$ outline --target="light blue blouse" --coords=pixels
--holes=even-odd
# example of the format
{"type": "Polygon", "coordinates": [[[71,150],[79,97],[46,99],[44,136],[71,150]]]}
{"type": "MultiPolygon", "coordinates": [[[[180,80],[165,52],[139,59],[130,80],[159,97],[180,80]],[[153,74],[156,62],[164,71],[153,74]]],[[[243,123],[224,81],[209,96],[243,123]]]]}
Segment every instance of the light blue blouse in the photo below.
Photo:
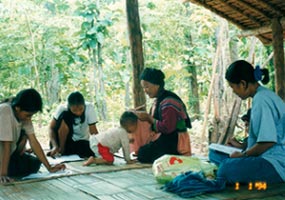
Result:
{"type": "Polygon", "coordinates": [[[258,142],[275,142],[275,145],[269,149],[260,156],[270,162],[274,167],[283,180],[285,182],[285,104],[281,98],[272,91],[262,86],[259,86],[256,93],[253,98],[252,104],[252,108],[251,112],[249,133],[248,144],[248,149],[258,142]]]}

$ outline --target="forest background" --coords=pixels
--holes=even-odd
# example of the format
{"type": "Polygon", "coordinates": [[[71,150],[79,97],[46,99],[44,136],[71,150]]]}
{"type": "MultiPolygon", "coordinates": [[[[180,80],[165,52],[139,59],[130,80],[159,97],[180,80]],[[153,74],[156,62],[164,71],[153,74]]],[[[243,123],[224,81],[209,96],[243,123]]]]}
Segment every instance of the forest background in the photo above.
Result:
{"type": "MultiPolygon", "coordinates": [[[[117,125],[120,114],[125,110],[133,108],[132,80],[132,67],[126,15],[126,2],[121,0],[0,0],[0,96],[1,100],[14,95],[21,89],[32,87],[36,88],[42,95],[44,102],[44,110],[34,117],[38,137],[44,147],[48,145],[48,136],[47,127],[57,106],[66,101],[66,97],[70,92],[78,90],[85,96],[86,101],[93,102],[98,116],[98,128],[100,132],[109,127],[117,125]]],[[[207,145],[209,141],[222,142],[234,115],[236,116],[234,134],[240,134],[244,131],[239,117],[250,107],[250,101],[242,102],[233,94],[224,79],[224,72],[231,62],[238,59],[246,59],[254,65],[258,64],[270,70],[271,81],[268,87],[274,91],[274,78],[272,56],[272,47],[263,45],[256,37],[245,38],[240,36],[241,30],[207,10],[190,3],[185,3],[181,1],[161,0],[144,0],[139,2],[139,14],[143,40],[144,66],[157,68],[163,70],[166,75],[166,89],[176,92],[184,101],[192,121],[193,128],[189,131],[194,152],[200,153],[207,152],[207,145]]],[[[147,98],[147,110],[153,100],[147,98]]]]}

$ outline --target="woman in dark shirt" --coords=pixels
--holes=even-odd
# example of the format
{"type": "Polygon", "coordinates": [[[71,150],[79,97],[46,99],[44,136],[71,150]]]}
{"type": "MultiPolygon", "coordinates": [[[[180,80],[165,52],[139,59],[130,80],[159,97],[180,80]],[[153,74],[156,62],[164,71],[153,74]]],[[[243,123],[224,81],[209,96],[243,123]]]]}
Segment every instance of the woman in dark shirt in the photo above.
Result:
{"type": "Polygon", "coordinates": [[[152,129],[157,133],[161,133],[158,139],[143,146],[139,149],[138,154],[138,161],[145,163],[152,163],[158,158],[163,155],[167,154],[184,155],[191,155],[191,151],[189,134],[187,132],[187,128],[191,128],[190,118],[188,116],[185,105],[179,97],[174,93],[170,91],[164,89],[164,80],[165,76],[163,72],[159,70],[151,68],[146,68],[142,73],[140,78],[141,80],[141,84],[143,88],[145,93],[151,98],[155,99],[152,106],[150,113],[142,112],[137,112],[138,117],[142,120],[147,121],[152,124],[152,129]]]}

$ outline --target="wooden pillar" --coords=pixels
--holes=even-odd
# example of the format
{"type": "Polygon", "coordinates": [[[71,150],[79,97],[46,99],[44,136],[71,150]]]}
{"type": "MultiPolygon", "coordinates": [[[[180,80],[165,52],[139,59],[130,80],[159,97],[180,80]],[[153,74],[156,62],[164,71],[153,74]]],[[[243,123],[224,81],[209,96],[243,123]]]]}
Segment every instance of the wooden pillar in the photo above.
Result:
{"type": "Polygon", "coordinates": [[[131,55],[133,67],[133,89],[134,107],[138,107],[139,106],[145,104],[146,98],[145,100],[145,95],[140,83],[139,77],[144,68],[143,48],[142,47],[142,35],[140,27],[140,22],[138,4],[138,0],[126,0],[126,4],[127,18],[128,26],[129,38],[131,50],[131,55]]]}
{"type": "Polygon", "coordinates": [[[275,78],[275,89],[277,94],[284,100],[285,100],[285,73],[284,54],[284,50],[283,33],[283,29],[279,19],[278,18],[274,18],[273,20],[272,18],[272,28],[273,40],[272,42],[274,54],[274,58],[275,78]]]}

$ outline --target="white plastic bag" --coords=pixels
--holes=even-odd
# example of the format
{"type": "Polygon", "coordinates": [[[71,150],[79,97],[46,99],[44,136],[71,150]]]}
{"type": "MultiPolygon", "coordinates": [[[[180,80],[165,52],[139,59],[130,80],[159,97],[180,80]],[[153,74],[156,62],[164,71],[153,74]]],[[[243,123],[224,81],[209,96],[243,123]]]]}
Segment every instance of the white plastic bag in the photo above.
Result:
{"type": "Polygon", "coordinates": [[[204,161],[199,158],[195,157],[184,156],[176,155],[164,155],[156,160],[153,164],[152,169],[154,175],[156,179],[159,183],[164,184],[171,181],[172,180],[177,176],[188,171],[192,171],[196,172],[201,171],[204,173],[205,177],[209,179],[214,179],[215,177],[215,171],[217,170],[217,166],[215,164],[204,161]]]}

